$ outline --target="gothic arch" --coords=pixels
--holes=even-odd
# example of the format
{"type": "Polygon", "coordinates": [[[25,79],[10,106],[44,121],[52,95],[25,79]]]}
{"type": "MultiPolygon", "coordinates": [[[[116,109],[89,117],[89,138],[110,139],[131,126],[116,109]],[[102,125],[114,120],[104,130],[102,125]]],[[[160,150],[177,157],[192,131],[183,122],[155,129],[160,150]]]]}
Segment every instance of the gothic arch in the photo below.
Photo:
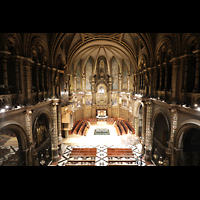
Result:
{"type": "Polygon", "coordinates": [[[28,149],[30,145],[25,131],[24,130],[21,126],[21,125],[16,122],[12,120],[7,120],[9,121],[6,121],[0,124],[0,131],[8,130],[8,129],[14,132],[15,133],[17,138],[18,138],[19,148],[22,150],[26,150],[28,149]]]}
{"type": "Polygon", "coordinates": [[[200,120],[192,119],[184,121],[180,126],[179,126],[175,132],[174,143],[174,147],[176,148],[180,148],[178,149],[182,148],[182,142],[183,142],[182,140],[185,133],[188,130],[193,128],[200,129],[200,120]]]}
{"type": "Polygon", "coordinates": [[[174,58],[173,44],[171,38],[167,37],[163,37],[158,43],[155,50],[156,61],[161,63],[167,61],[169,61],[173,56],[174,58]]]}
{"type": "Polygon", "coordinates": [[[106,79],[98,79],[98,80],[95,85],[95,89],[96,87],[97,89],[98,85],[102,84],[106,86],[108,92],[108,83],[104,80],[106,79]]]}
{"type": "Polygon", "coordinates": [[[48,123],[49,129],[52,128],[52,123],[53,123],[52,119],[51,114],[47,109],[44,109],[40,110],[40,111],[37,115],[34,120],[33,127],[33,132],[35,127],[35,126],[38,119],[42,114],[44,114],[48,120],[48,123]]]}
{"type": "Polygon", "coordinates": [[[147,62],[146,57],[143,53],[140,57],[138,67],[139,65],[139,71],[144,71],[142,70],[147,69],[147,62]]]}
{"type": "Polygon", "coordinates": [[[35,61],[39,61],[42,65],[43,63],[47,64],[49,55],[48,48],[45,44],[45,43],[41,38],[37,37],[35,37],[31,42],[31,47],[29,51],[29,57],[30,57],[35,61]]]}
{"type": "Polygon", "coordinates": [[[92,73],[93,75],[94,67],[94,60],[91,55],[90,53],[85,60],[82,68],[82,75],[83,73],[86,74],[86,65],[89,59],[91,60],[92,64],[92,73]]]}
{"type": "Polygon", "coordinates": [[[63,55],[61,54],[60,53],[56,59],[55,67],[58,69],[63,70],[64,70],[64,66],[66,65],[66,61],[63,55]]]}
{"type": "Polygon", "coordinates": [[[164,111],[160,108],[159,108],[155,109],[155,110],[152,117],[151,124],[151,126],[154,130],[155,124],[155,122],[158,115],[161,114],[163,115],[165,119],[167,124],[168,130],[170,133],[170,122],[167,116],[164,111]]]}
{"type": "Polygon", "coordinates": [[[20,34],[14,33],[6,33],[6,46],[10,52],[14,55],[22,55],[23,53],[22,44],[20,34]]]}

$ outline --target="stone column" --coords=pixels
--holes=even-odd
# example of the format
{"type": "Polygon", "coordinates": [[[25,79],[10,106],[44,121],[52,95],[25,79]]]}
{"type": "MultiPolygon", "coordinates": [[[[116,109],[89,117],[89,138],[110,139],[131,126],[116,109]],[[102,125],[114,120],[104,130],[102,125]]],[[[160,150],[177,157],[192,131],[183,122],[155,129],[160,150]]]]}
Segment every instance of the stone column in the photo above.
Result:
{"type": "Polygon", "coordinates": [[[127,77],[127,84],[128,84],[127,88],[127,92],[131,91],[130,90],[130,71],[127,77]]]}
{"type": "Polygon", "coordinates": [[[168,82],[168,67],[167,62],[164,62],[163,65],[164,65],[165,75],[165,80],[164,87],[164,91],[167,91],[169,89],[167,88],[168,82]]]}
{"type": "Polygon", "coordinates": [[[149,76],[149,86],[146,87],[149,87],[149,96],[152,97],[153,93],[153,81],[154,83],[153,76],[153,68],[149,67],[147,70],[149,71],[147,71],[149,76]]]}
{"type": "Polygon", "coordinates": [[[57,121],[58,123],[57,128],[58,126],[58,140],[59,154],[63,153],[62,152],[62,136],[61,121],[61,106],[60,101],[57,107],[57,111],[58,117],[57,121]]]}
{"type": "Polygon", "coordinates": [[[177,103],[178,99],[178,88],[180,77],[179,78],[180,74],[179,70],[180,66],[180,57],[177,57],[170,60],[171,63],[172,61],[172,85],[171,83],[172,87],[172,103],[175,104],[177,103]]]}
{"type": "Polygon", "coordinates": [[[178,118],[178,109],[177,111],[176,107],[172,107],[171,111],[170,109],[171,113],[171,132],[170,136],[169,147],[171,150],[171,166],[174,166],[174,140],[175,132],[177,128],[178,118]]]}
{"type": "Polygon", "coordinates": [[[19,66],[20,56],[12,56],[12,59],[14,63],[14,68],[16,83],[16,87],[17,93],[21,93],[20,87],[19,72],[19,66]]]}
{"type": "Polygon", "coordinates": [[[154,71],[154,95],[156,98],[157,94],[157,87],[158,89],[157,83],[158,73],[157,66],[155,66],[153,67],[154,71]]]}
{"type": "Polygon", "coordinates": [[[52,91],[52,95],[55,95],[55,73],[56,69],[54,68],[52,68],[52,69],[51,73],[52,71],[51,75],[51,79],[52,91]]]}
{"type": "Polygon", "coordinates": [[[52,161],[54,162],[58,161],[59,157],[58,152],[58,127],[57,112],[57,107],[59,100],[60,99],[53,99],[52,102],[52,113],[53,125],[53,129],[51,135],[51,141],[52,157],[52,161]]]}
{"type": "Polygon", "coordinates": [[[39,79],[39,71],[40,63],[36,63],[35,67],[36,65],[36,88],[37,92],[40,92],[39,79]]]}
{"type": "Polygon", "coordinates": [[[45,65],[41,65],[41,74],[42,74],[41,78],[43,79],[41,81],[42,85],[41,83],[42,86],[41,91],[44,92],[45,91],[44,82],[44,71],[46,67],[45,65]]]}
{"type": "Polygon", "coordinates": [[[30,144],[28,157],[29,165],[33,165],[32,154],[32,149],[34,148],[34,144],[32,136],[32,111],[30,107],[27,107],[26,111],[24,112],[25,116],[25,118],[26,132],[28,139],[28,140],[30,144]]]}
{"type": "Polygon", "coordinates": [[[86,79],[85,74],[82,74],[82,92],[86,91],[86,79]]]}
{"type": "Polygon", "coordinates": [[[95,79],[96,78],[92,77],[92,118],[95,118],[96,116],[96,99],[95,84],[95,79]]]}
{"type": "Polygon", "coordinates": [[[112,112],[112,111],[111,108],[112,110],[111,105],[111,97],[112,83],[112,77],[109,77],[109,81],[108,92],[108,117],[111,118],[112,112]]]}
{"type": "Polygon", "coordinates": [[[30,63],[33,62],[32,60],[28,58],[24,58],[23,62],[24,68],[24,78],[25,94],[25,99],[27,100],[27,104],[29,101],[31,104],[32,100],[32,95],[31,91],[32,85],[32,75],[30,63]]]}
{"type": "Polygon", "coordinates": [[[146,110],[147,106],[145,102],[146,101],[143,101],[143,105],[142,120],[142,141],[141,142],[143,151],[142,149],[143,152],[144,150],[145,143],[146,137],[146,133],[145,135],[146,131],[146,110]]]}
{"type": "Polygon", "coordinates": [[[196,59],[196,63],[195,78],[195,84],[193,92],[199,93],[200,91],[200,84],[199,86],[200,82],[200,50],[198,49],[192,52],[195,54],[196,59]]]}
{"type": "Polygon", "coordinates": [[[119,80],[119,92],[121,92],[122,88],[122,75],[123,74],[119,73],[119,78],[118,76],[119,80]]]}
{"type": "Polygon", "coordinates": [[[163,76],[162,78],[163,74],[163,69],[161,64],[158,65],[158,66],[160,69],[160,76],[159,74],[160,78],[159,85],[159,89],[157,90],[162,91],[162,84],[163,76]]]}
{"type": "Polygon", "coordinates": [[[8,78],[7,63],[8,55],[11,53],[7,51],[2,51],[4,52],[0,52],[1,53],[1,57],[3,69],[3,73],[4,81],[5,92],[8,94],[10,94],[10,92],[8,88],[8,78]]]}
{"type": "Polygon", "coordinates": [[[62,139],[61,126],[61,106],[60,101],[57,107],[58,111],[57,110],[58,114],[58,144],[60,145],[62,143],[62,139]]]}
{"type": "Polygon", "coordinates": [[[146,101],[146,131],[145,146],[146,147],[145,150],[146,150],[145,153],[145,158],[146,160],[150,160],[151,158],[152,142],[152,136],[150,124],[151,124],[152,113],[153,105],[151,101],[146,101]]]}
{"type": "Polygon", "coordinates": [[[49,79],[50,75],[50,68],[48,67],[46,67],[46,85],[47,97],[51,96],[50,95],[50,81],[49,83],[50,77],[49,79]]]}
{"type": "Polygon", "coordinates": [[[74,76],[74,90],[75,94],[77,90],[77,78],[75,74],[74,76]]]}
{"type": "Polygon", "coordinates": [[[135,120],[135,135],[138,136],[139,135],[138,130],[139,117],[133,117],[135,118],[134,122],[135,120]]]}

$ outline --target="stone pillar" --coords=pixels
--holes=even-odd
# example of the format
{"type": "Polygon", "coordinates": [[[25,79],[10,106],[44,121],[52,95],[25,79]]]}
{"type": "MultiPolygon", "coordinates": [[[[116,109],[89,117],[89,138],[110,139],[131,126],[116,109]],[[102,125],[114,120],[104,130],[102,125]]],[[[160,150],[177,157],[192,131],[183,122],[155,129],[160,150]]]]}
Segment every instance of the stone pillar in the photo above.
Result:
{"type": "Polygon", "coordinates": [[[24,58],[23,62],[24,68],[24,78],[25,94],[25,99],[27,100],[27,104],[29,101],[31,104],[32,100],[32,95],[31,91],[32,85],[32,75],[30,63],[33,62],[32,60],[28,58],[24,58]]]}
{"type": "Polygon", "coordinates": [[[122,88],[122,75],[123,74],[119,73],[119,92],[121,92],[122,88]]]}
{"type": "Polygon", "coordinates": [[[188,82],[187,84],[188,80],[188,72],[189,58],[187,54],[183,56],[184,60],[184,67],[185,65],[184,70],[184,79],[182,92],[187,92],[188,88],[187,87],[188,82]]]}
{"type": "Polygon", "coordinates": [[[158,73],[157,66],[155,66],[153,67],[154,71],[154,95],[156,98],[157,94],[157,87],[158,89],[157,83],[158,73]]]}
{"type": "Polygon", "coordinates": [[[37,92],[40,92],[39,81],[39,71],[40,63],[36,63],[35,67],[36,65],[36,88],[37,92]]]}
{"type": "Polygon", "coordinates": [[[42,73],[41,79],[42,77],[41,84],[42,82],[41,87],[42,85],[41,91],[45,91],[44,82],[44,71],[46,67],[45,65],[41,65],[41,75],[42,73]]]}
{"type": "Polygon", "coordinates": [[[146,150],[145,153],[145,158],[146,160],[150,160],[151,158],[152,142],[152,133],[150,125],[151,123],[152,113],[153,105],[151,101],[146,101],[146,131],[145,146],[146,147],[145,150],[146,150]]]}
{"type": "Polygon", "coordinates": [[[96,116],[96,99],[95,84],[95,79],[96,78],[92,77],[92,118],[95,118],[96,116]]]}
{"type": "Polygon", "coordinates": [[[127,92],[131,91],[130,90],[130,72],[127,77],[127,84],[128,84],[127,88],[127,92]]]}
{"type": "Polygon", "coordinates": [[[164,87],[164,91],[167,91],[169,89],[167,88],[168,82],[168,67],[167,62],[164,62],[163,65],[164,65],[165,75],[165,80],[164,87]]]}
{"type": "Polygon", "coordinates": [[[20,86],[19,71],[19,66],[20,56],[12,56],[12,59],[14,63],[14,68],[16,83],[16,87],[17,93],[21,93],[20,86]]]}
{"type": "Polygon", "coordinates": [[[171,113],[171,132],[170,136],[169,147],[171,150],[171,166],[174,166],[174,136],[176,135],[174,135],[177,128],[178,118],[178,109],[177,111],[176,107],[172,107],[171,111],[170,109],[171,113]]]}
{"type": "Polygon", "coordinates": [[[47,97],[51,96],[50,95],[50,81],[49,83],[50,77],[50,68],[48,67],[46,67],[46,85],[47,97]]]}
{"type": "Polygon", "coordinates": [[[86,79],[85,74],[82,74],[82,90],[83,92],[86,91],[86,79]]]}
{"type": "Polygon", "coordinates": [[[1,52],[0,53],[1,53],[1,57],[3,69],[3,73],[4,81],[5,92],[8,94],[10,94],[10,92],[8,88],[8,78],[7,63],[8,55],[11,53],[7,51],[3,52],[5,51],[1,52]]]}
{"type": "Polygon", "coordinates": [[[112,83],[112,77],[109,77],[109,81],[108,92],[108,117],[111,118],[112,112],[112,111],[111,108],[112,110],[111,105],[111,97],[112,83]]]}
{"type": "Polygon", "coordinates": [[[172,61],[172,85],[171,83],[172,87],[172,103],[175,104],[177,103],[178,99],[178,89],[179,83],[178,85],[180,78],[180,70],[179,72],[180,64],[180,57],[177,57],[170,60],[171,63],[172,61]]]}
{"type": "Polygon", "coordinates": [[[52,161],[54,162],[58,161],[59,157],[58,152],[58,127],[57,112],[57,107],[59,100],[60,99],[53,99],[52,102],[52,113],[53,125],[53,129],[51,135],[51,141],[52,157],[52,161]]]}
{"type": "Polygon", "coordinates": [[[149,71],[147,71],[149,75],[149,86],[147,84],[147,87],[149,87],[149,95],[151,98],[153,95],[153,81],[154,83],[153,76],[153,68],[148,67],[150,68],[146,69],[149,71]]]}
{"type": "Polygon", "coordinates": [[[74,76],[74,90],[75,94],[77,90],[77,78],[75,74],[74,76]]]}
{"type": "Polygon", "coordinates": [[[141,142],[143,151],[142,149],[143,152],[144,150],[146,136],[145,132],[146,134],[146,110],[147,106],[145,102],[146,101],[143,101],[143,105],[142,120],[142,141],[141,142]]]}
{"type": "Polygon", "coordinates": [[[199,86],[200,82],[200,50],[198,49],[192,52],[195,53],[196,60],[196,64],[195,77],[195,83],[193,92],[199,93],[200,91],[200,84],[199,86]]]}
{"type": "Polygon", "coordinates": [[[52,95],[55,95],[55,73],[56,69],[54,68],[52,68],[52,69],[51,73],[52,71],[51,75],[51,79],[52,91],[52,95]]]}
{"type": "Polygon", "coordinates": [[[162,84],[163,76],[163,69],[161,64],[158,65],[158,66],[160,69],[160,76],[159,74],[160,78],[159,85],[159,89],[157,90],[162,91],[162,86],[163,88],[162,84]]]}
{"type": "Polygon", "coordinates": [[[135,118],[134,122],[135,120],[135,135],[138,136],[139,135],[138,130],[139,121],[139,117],[133,117],[135,118]]]}
{"type": "Polygon", "coordinates": [[[62,152],[61,146],[62,144],[62,137],[61,122],[61,106],[60,101],[57,107],[57,111],[58,117],[57,119],[58,125],[57,124],[58,130],[58,140],[59,154],[63,153],[62,152]]]}
{"type": "Polygon", "coordinates": [[[34,144],[32,136],[32,112],[31,108],[27,107],[26,111],[25,112],[25,118],[26,132],[28,139],[29,143],[30,143],[29,151],[28,162],[29,160],[29,165],[33,165],[32,156],[32,149],[34,148],[34,144]]]}

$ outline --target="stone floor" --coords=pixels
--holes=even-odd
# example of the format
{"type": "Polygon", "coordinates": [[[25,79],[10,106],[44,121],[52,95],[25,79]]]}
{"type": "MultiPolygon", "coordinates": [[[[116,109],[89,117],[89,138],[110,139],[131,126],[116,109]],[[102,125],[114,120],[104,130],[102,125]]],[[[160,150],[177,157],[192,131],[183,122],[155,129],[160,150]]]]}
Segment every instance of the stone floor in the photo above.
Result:
{"type": "Polygon", "coordinates": [[[95,146],[91,145],[78,145],[72,146],[66,145],[65,144],[63,153],[58,162],[50,164],[56,166],[68,166],[69,162],[68,164],[69,159],[74,159],[70,157],[70,154],[73,148],[97,148],[97,151],[94,163],[90,162],[85,162],[88,158],[88,161],[90,158],[86,156],[83,158],[84,157],[77,157],[76,160],[81,160],[78,162],[73,163],[73,166],[84,166],[85,164],[88,166],[92,165],[97,166],[108,166],[109,162],[108,163],[109,159],[112,159],[112,161],[116,159],[116,162],[112,162],[112,164],[117,165],[124,166],[122,165],[131,166],[142,166],[153,165],[150,163],[146,163],[142,156],[140,152],[140,146],[138,145],[99,145],[95,146]],[[132,149],[134,156],[133,158],[129,158],[124,157],[124,158],[120,158],[120,162],[118,162],[119,160],[119,158],[115,157],[108,157],[107,154],[107,148],[127,148],[132,149]],[[127,161],[128,158],[130,160],[130,162],[123,162],[123,159],[124,159],[127,161]],[[84,164],[81,162],[84,158],[84,164]]]}

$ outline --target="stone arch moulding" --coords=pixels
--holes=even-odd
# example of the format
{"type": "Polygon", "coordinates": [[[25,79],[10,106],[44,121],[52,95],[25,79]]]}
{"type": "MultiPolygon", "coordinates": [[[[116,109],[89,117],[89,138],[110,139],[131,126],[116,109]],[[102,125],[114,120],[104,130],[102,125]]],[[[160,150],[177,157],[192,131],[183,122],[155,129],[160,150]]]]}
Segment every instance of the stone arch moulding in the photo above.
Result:
{"type": "Polygon", "coordinates": [[[172,58],[174,57],[173,42],[171,38],[169,37],[163,37],[158,43],[156,47],[155,53],[156,57],[157,62],[158,61],[158,57],[160,57],[162,63],[163,61],[164,63],[166,56],[166,54],[171,52],[172,54],[172,58]]]}
{"type": "Polygon", "coordinates": [[[188,120],[187,120],[182,123],[177,129],[175,133],[174,143],[174,147],[180,149],[182,148],[182,142],[183,136],[187,130],[192,129],[190,128],[195,128],[200,129],[200,120],[192,119],[188,120]]]}
{"type": "Polygon", "coordinates": [[[22,150],[26,150],[28,149],[30,145],[26,133],[19,123],[16,122],[12,120],[10,120],[0,123],[0,131],[2,131],[8,129],[12,130],[16,135],[16,136],[19,140],[18,139],[19,145],[19,146],[22,150]]]}
{"type": "Polygon", "coordinates": [[[39,112],[33,121],[33,132],[36,125],[36,123],[39,117],[43,114],[45,114],[48,120],[49,129],[52,128],[53,121],[50,113],[47,109],[43,109],[39,111],[39,112]]]}
{"type": "Polygon", "coordinates": [[[167,116],[164,111],[160,108],[159,108],[155,109],[155,110],[152,117],[151,124],[151,128],[153,132],[155,125],[155,121],[158,115],[161,114],[163,115],[167,123],[167,125],[169,133],[171,133],[170,129],[171,131],[170,122],[167,116]]]}
{"type": "Polygon", "coordinates": [[[144,107],[144,103],[140,101],[139,101],[135,111],[135,116],[139,117],[139,109],[142,104],[143,109],[142,107],[143,110],[144,107]]]}
{"type": "Polygon", "coordinates": [[[38,57],[39,55],[38,53],[42,53],[42,58],[40,59],[43,59],[39,61],[42,62],[48,62],[49,54],[48,48],[45,43],[41,38],[37,37],[33,38],[32,39],[31,44],[31,48],[28,49],[30,49],[29,52],[29,58],[30,56],[33,60],[33,57],[37,57],[38,60],[40,58],[38,57]],[[33,54],[35,54],[36,52],[36,55],[33,54]]]}
{"type": "Polygon", "coordinates": [[[108,86],[107,82],[103,79],[100,79],[96,82],[95,87],[96,89],[98,86],[98,85],[102,84],[106,86],[108,92],[108,86]]]}

